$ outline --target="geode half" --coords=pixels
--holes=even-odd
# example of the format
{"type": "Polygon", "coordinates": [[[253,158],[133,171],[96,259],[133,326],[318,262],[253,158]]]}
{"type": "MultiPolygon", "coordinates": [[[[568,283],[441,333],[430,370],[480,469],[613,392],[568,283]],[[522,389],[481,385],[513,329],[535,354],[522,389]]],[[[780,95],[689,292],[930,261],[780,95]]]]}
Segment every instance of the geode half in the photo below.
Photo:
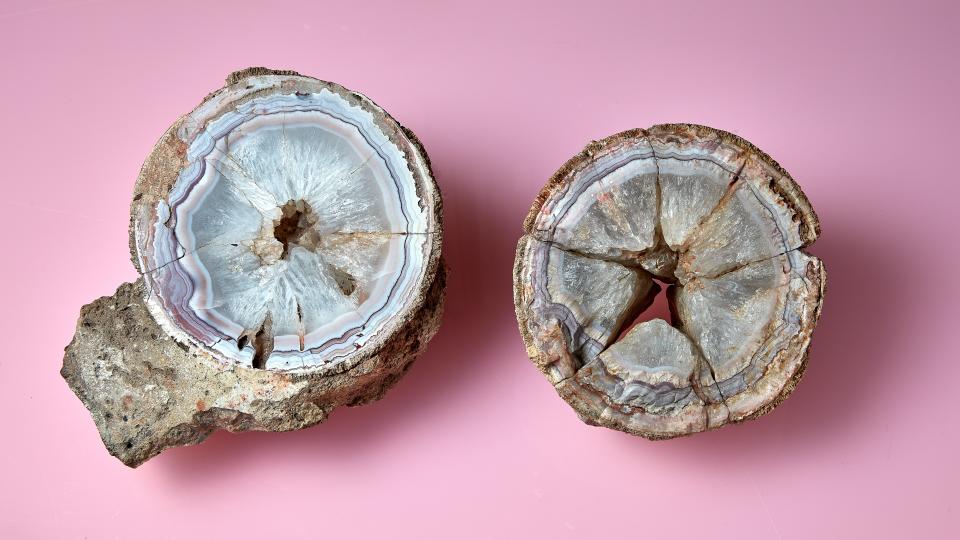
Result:
{"type": "Polygon", "coordinates": [[[131,206],[130,248],[140,279],[82,308],[75,337],[66,350],[62,375],[90,411],[109,452],[133,467],[169,447],[200,442],[214,430],[294,430],[322,422],[335,407],[375,401],[404,374],[438,329],[446,274],[441,257],[441,199],[426,153],[417,138],[366,97],[337,85],[287,71],[252,68],[229,75],[227,86],[209,95],[195,110],[178,120],[162,137],[140,171],[131,206]]]}
{"type": "Polygon", "coordinates": [[[756,417],[773,409],[792,392],[804,371],[811,335],[820,313],[826,276],[820,260],[801,251],[819,236],[819,220],[798,185],[773,159],[740,137],[702,125],[672,124],[623,132],[593,143],[567,163],[547,182],[526,218],[514,268],[515,306],[520,330],[530,358],[584,421],[657,440],[685,435],[756,417]],[[670,323],[659,318],[640,322],[640,315],[664,285],[672,313],[670,323]]]}

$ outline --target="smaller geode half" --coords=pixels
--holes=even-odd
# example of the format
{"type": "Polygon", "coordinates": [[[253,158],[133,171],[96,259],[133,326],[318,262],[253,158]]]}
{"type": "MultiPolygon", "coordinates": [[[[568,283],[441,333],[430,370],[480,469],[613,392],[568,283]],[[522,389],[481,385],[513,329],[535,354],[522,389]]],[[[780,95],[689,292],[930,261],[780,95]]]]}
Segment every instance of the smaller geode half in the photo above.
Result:
{"type": "Polygon", "coordinates": [[[819,222],[809,202],[793,179],[769,156],[738,136],[704,126],[673,124],[624,132],[590,144],[561,168],[542,190],[526,218],[514,268],[515,305],[520,330],[530,358],[584,421],[654,439],[685,435],[756,417],[774,408],[791,393],[804,371],[811,336],[820,313],[826,277],[821,261],[801,250],[819,237],[819,222]],[[651,302],[664,285],[671,310],[671,322],[660,319],[641,321],[639,315],[651,302]]]}

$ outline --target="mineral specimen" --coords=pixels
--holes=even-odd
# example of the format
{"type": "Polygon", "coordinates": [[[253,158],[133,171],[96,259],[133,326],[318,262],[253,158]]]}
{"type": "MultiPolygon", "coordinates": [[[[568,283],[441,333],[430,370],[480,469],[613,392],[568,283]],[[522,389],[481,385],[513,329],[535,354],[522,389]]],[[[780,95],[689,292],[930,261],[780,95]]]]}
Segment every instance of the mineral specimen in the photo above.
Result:
{"type": "Polygon", "coordinates": [[[585,423],[609,427],[653,439],[685,435],[757,417],[773,409],[792,392],[804,371],[811,335],[820,313],[826,277],[820,260],[801,251],[819,236],[819,222],[809,202],[792,178],[766,154],[736,135],[703,126],[674,124],[624,132],[594,143],[566,163],[550,180],[536,200],[525,221],[514,268],[515,307],[520,328],[529,356],[585,423]],[[639,312],[648,307],[660,289],[659,282],[667,286],[672,323],[659,319],[637,322],[639,312]]]}
{"type": "Polygon", "coordinates": [[[363,404],[377,399],[404,374],[438,328],[446,272],[441,257],[441,200],[426,154],[416,137],[366,97],[337,85],[290,72],[253,68],[229,75],[226,87],[208,96],[195,110],[178,120],[162,137],[140,171],[131,208],[130,248],[140,279],[82,308],[74,340],[66,349],[62,375],[90,411],[109,452],[133,467],[169,447],[200,442],[214,430],[293,430],[319,423],[337,406],[363,404]]]}

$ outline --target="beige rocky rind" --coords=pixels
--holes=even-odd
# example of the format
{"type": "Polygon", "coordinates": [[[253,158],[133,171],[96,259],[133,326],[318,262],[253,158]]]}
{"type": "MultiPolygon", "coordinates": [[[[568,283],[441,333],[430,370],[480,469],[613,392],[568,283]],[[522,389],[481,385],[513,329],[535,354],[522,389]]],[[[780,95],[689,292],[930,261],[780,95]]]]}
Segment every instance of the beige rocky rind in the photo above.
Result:
{"type": "MultiPolygon", "coordinates": [[[[792,393],[806,369],[812,335],[820,315],[827,277],[821,261],[802,250],[820,235],[820,223],[806,196],[787,172],[768,155],[741,137],[713,128],[690,124],[664,124],[645,129],[629,130],[588,144],[584,150],[566,162],[548,181],[534,201],[523,223],[524,234],[519,241],[513,270],[515,307],[520,333],[530,359],[585,423],[614,429],[654,440],[683,436],[753,419],[772,411],[792,393]],[[537,258],[547,245],[585,258],[619,262],[630,268],[643,268],[646,252],[589,252],[563,245],[567,238],[555,239],[549,225],[559,200],[574,191],[578,176],[591,169],[595,160],[631,145],[653,147],[699,145],[712,151],[718,162],[726,164],[732,179],[727,187],[727,198],[741,177],[761,181],[756,190],[770,199],[773,211],[792,217],[791,249],[800,263],[788,275],[796,288],[786,286],[781,308],[790,307],[789,315],[799,329],[786,333],[770,323],[764,343],[780,343],[760,372],[745,389],[724,395],[702,350],[690,380],[696,396],[666,409],[623,402],[623,386],[602,387],[605,381],[615,381],[591,355],[585,358],[570,348],[571,330],[538,304],[549,291],[549,276],[533,277],[541,271],[537,258]],[[619,392],[620,398],[607,395],[606,390],[619,392]]],[[[651,273],[679,287],[687,286],[685,268],[674,277],[651,273]]],[[[675,328],[685,333],[684,325],[671,305],[675,328]]],[[[628,219],[611,225],[614,229],[628,227],[628,219]]],[[[681,259],[689,247],[688,242],[677,249],[681,259]]],[[[758,259],[733,266],[737,269],[765,259],[758,259]]],[[[608,291],[605,302],[615,303],[621,300],[608,297],[615,291],[608,291]]],[[[657,242],[648,252],[655,253],[663,244],[657,242]]],[[[768,354],[761,349],[756,352],[757,357],[768,354]]],[[[655,160],[665,159],[654,150],[655,160]]],[[[605,194],[604,203],[614,200],[605,194]]],[[[703,227],[706,217],[696,227],[703,227]]],[[[788,254],[774,254],[781,259],[788,254]]]]}
{"type": "Polygon", "coordinates": [[[101,298],[83,307],[73,340],[66,348],[61,374],[90,412],[108,452],[129,466],[135,467],[170,447],[200,443],[216,429],[282,431],[300,429],[322,422],[336,407],[360,405],[378,400],[410,367],[439,327],[443,304],[446,272],[442,262],[419,312],[379,350],[369,352],[350,369],[334,375],[273,371],[226,365],[199,352],[192,351],[164,334],[144,305],[145,292],[142,280],[121,285],[113,296],[101,298]]]}

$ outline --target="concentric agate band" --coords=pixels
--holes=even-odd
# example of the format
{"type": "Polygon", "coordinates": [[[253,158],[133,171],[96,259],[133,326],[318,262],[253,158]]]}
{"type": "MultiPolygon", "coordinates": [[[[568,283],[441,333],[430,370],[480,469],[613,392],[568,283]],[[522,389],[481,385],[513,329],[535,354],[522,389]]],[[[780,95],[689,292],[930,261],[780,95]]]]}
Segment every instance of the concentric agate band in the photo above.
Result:
{"type": "Polygon", "coordinates": [[[514,267],[515,306],[520,330],[531,359],[584,421],[656,439],[689,434],[764,414],[788,396],[803,373],[811,335],[819,317],[826,276],[820,260],[802,251],[819,236],[819,220],[797,184],[773,159],[740,137],[705,126],[670,124],[620,133],[593,143],[559,169],[539,194],[525,221],[514,267]],[[661,289],[666,285],[672,321],[639,317],[661,289]]]}
{"type": "Polygon", "coordinates": [[[352,359],[377,347],[414,312],[436,270],[439,253],[440,198],[417,140],[368,99],[334,84],[298,76],[267,74],[247,78],[212,95],[166,134],[178,140],[179,168],[159,171],[146,164],[139,180],[155,183],[150,196],[133,203],[134,257],[150,291],[147,304],[156,321],[179,341],[203,348],[220,361],[250,366],[256,353],[250,339],[260,313],[269,312],[276,335],[264,367],[269,369],[339,371],[353,365],[352,359]],[[254,225],[275,220],[286,200],[303,199],[317,208],[319,234],[330,250],[321,256],[298,250],[282,265],[267,268],[256,248],[259,232],[254,225]],[[346,300],[317,292],[333,286],[336,278],[347,273],[357,289],[346,300]],[[258,307],[258,292],[271,288],[290,297],[258,307]],[[277,167],[259,167],[263,154],[277,167]],[[315,282],[300,280],[296,274],[317,275],[315,282]],[[232,218],[248,227],[229,227],[232,218]]]}

